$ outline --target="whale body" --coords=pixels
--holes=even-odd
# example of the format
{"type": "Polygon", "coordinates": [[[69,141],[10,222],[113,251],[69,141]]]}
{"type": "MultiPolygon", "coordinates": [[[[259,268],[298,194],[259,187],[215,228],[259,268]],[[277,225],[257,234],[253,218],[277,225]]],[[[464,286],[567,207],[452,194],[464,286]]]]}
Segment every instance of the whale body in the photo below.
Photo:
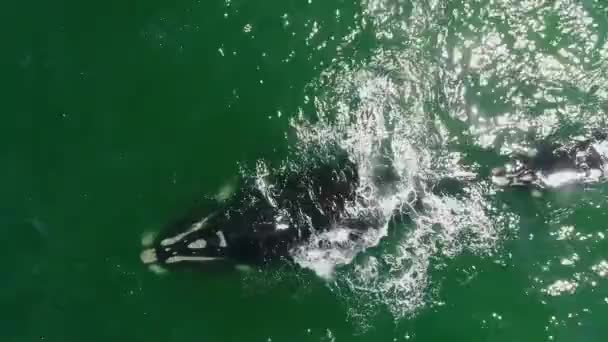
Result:
{"type": "MultiPolygon", "coordinates": [[[[157,235],[148,236],[143,240],[144,249],[140,255],[143,262],[155,270],[184,266],[210,266],[231,264],[235,266],[264,265],[280,260],[289,260],[293,250],[305,244],[313,235],[334,229],[348,232],[348,240],[357,240],[367,229],[378,229],[387,223],[382,213],[374,210],[353,210],[367,204],[358,194],[360,182],[357,166],[344,152],[337,155],[296,167],[287,167],[271,172],[262,177],[245,177],[233,193],[223,193],[220,200],[210,200],[193,209],[190,213],[170,224],[157,235]]],[[[535,189],[561,189],[571,186],[601,182],[608,178],[608,134],[595,132],[591,135],[563,144],[541,141],[531,153],[513,156],[509,162],[492,170],[492,182],[499,187],[529,187],[535,189]]],[[[377,186],[385,186],[399,179],[389,166],[375,171],[377,186]]],[[[433,191],[449,193],[464,186],[460,180],[445,179],[435,184],[433,191]]],[[[413,205],[419,205],[420,198],[413,205]]]]}
{"type": "Polygon", "coordinates": [[[358,199],[356,192],[359,182],[356,165],[343,154],[319,164],[297,170],[284,170],[268,175],[262,179],[249,178],[242,180],[236,191],[223,201],[211,201],[195,209],[188,215],[171,224],[157,236],[144,242],[145,248],[141,254],[142,261],[154,268],[166,269],[176,266],[207,266],[221,264],[248,265],[264,265],[280,259],[288,259],[291,250],[308,240],[313,233],[346,227],[352,232],[349,238],[356,239],[360,230],[379,227],[380,223],[377,218],[353,213],[348,210],[358,199]]]}

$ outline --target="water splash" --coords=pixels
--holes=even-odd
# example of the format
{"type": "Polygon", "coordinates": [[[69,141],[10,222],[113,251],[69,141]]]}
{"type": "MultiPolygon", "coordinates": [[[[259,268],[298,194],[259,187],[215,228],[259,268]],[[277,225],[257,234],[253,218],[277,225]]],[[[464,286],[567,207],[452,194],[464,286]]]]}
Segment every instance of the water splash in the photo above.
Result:
{"type": "Polygon", "coordinates": [[[432,79],[426,73],[434,68],[432,64],[416,65],[406,51],[395,52],[383,51],[369,63],[356,70],[348,68],[327,71],[322,80],[329,80],[316,85],[316,89],[332,89],[315,98],[316,115],[312,120],[303,113],[292,122],[298,138],[298,148],[307,151],[317,146],[337,144],[358,164],[360,179],[359,195],[365,199],[364,204],[350,208],[351,212],[376,211],[381,213],[384,226],[381,230],[370,229],[355,241],[345,242],[343,230],[322,234],[295,252],[294,259],[302,266],[314,270],[318,275],[333,279],[332,283],[349,303],[353,317],[385,306],[396,318],[410,314],[424,305],[433,260],[440,257],[452,257],[464,250],[483,253],[492,250],[499,237],[500,229],[487,214],[490,205],[483,199],[488,190],[483,181],[473,185],[467,183],[467,179],[476,175],[459,164],[459,154],[446,151],[448,143],[443,137],[441,123],[434,121],[425,104],[434,96],[432,79]],[[440,179],[453,178],[462,186],[455,194],[433,192],[440,179]],[[382,240],[388,233],[390,220],[397,212],[412,219],[412,225],[394,225],[399,232],[390,238],[382,240]],[[377,181],[378,169],[393,168],[398,178],[387,187],[385,183],[377,181]],[[383,244],[381,254],[371,252],[379,243],[383,244]]]}
{"type": "MultiPolygon", "coordinates": [[[[458,7],[446,1],[413,1],[364,0],[362,4],[362,29],[372,29],[378,47],[364,63],[335,60],[310,87],[313,110],[302,110],[291,123],[296,135],[296,149],[302,159],[312,150],[319,154],[330,153],[324,145],[340,146],[358,166],[361,182],[358,192],[363,201],[347,209],[352,213],[372,213],[382,218],[382,229],[365,231],[355,240],[347,239],[348,227],[313,237],[309,244],[294,251],[295,262],[330,280],[330,286],[347,302],[351,317],[365,317],[385,307],[397,318],[410,315],[429,303],[429,289],[439,285],[431,280],[433,267],[464,252],[488,254],[495,250],[505,229],[517,229],[518,217],[505,207],[495,208],[494,192],[488,184],[476,175],[480,164],[463,162],[463,148],[473,148],[505,154],[527,150],[532,142],[552,136],[564,140],[576,132],[605,126],[605,116],[598,114],[608,101],[608,91],[597,86],[608,81],[608,42],[597,35],[597,24],[580,2],[571,0],[514,2],[509,0],[491,0],[483,2],[467,2],[458,7]],[[379,182],[378,172],[391,167],[398,177],[390,182],[379,182]],[[458,185],[456,190],[438,191],[442,179],[454,179],[458,185]],[[411,221],[393,224],[390,219],[396,214],[410,217],[411,221]],[[551,16],[559,17],[557,24],[546,21],[551,16]],[[552,29],[563,33],[558,40],[552,29]]],[[[569,280],[540,279],[541,291],[550,296],[575,293],[589,275],[569,280]]],[[[560,266],[574,268],[584,263],[584,254],[578,252],[575,264],[568,262],[560,266]]],[[[556,214],[552,217],[560,227],[567,227],[564,217],[556,214]]],[[[572,233],[565,230],[558,233],[566,239],[572,233]]]]}

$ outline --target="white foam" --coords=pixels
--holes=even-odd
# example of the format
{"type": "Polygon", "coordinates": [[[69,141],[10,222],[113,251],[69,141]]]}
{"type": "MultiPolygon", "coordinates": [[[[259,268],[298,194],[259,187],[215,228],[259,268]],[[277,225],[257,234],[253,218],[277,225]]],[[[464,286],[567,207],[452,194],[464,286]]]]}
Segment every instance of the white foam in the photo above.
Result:
{"type": "MultiPolygon", "coordinates": [[[[423,183],[441,177],[440,164],[445,155],[446,141],[471,142],[479,147],[509,153],[533,139],[545,138],[556,132],[562,122],[601,123],[603,119],[592,111],[585,111],[551,92],[551,84],[569,83],[575,74],[581,89],[589,89],[590,83],[597,83],[592,70],[583,70],[581,63],[562,63],[553,56],[531,53],[524,63],[512,56],[508,43],[491,24],[477,31],[475,44],[468,46],[470,37],[461,37],[455,49],[440,22],[445,16],[445,1],[411,2],[407,12],[401,11],[403,2],[384,0],[363,0],[360,5],[379,47],[362,67],[337,61],[310,87],[318,91],[312,103],[319,123],[294,122],[299,144],[305,147],[336,141],[358,163],[362,182],[359,194],[372,206],[379,197],[370,180],[370,162],[386,146],[392,147],[387,153],[402,178],[391,197],[413,215],[414,222],[405,233],[386,242],[393,248],[383,248],[383,255],[358,259],[336,275],[336,281],[348,298],[352,297],[351,308],[356,311],[358,306],[378,303],[388,306],[395,315],[403,315],[413,312],[425,303],[431,260],[442,255],[452,256],[463,250],[481,253],[493,249],[503,226],[515,226],[517,218],[502,208],[499,215],[486,218],[485,213],[494,210],[485,196],[492,193],[483,182],[467,188],[461,197],[438,196],[413,186],[417,177],[423,183]],[[509,91],[500,98],[509,110],[499,113],[487,113],[468,100],[471,90],[467,76],[473,68],[482,86],[496,87],[488,83],[493,79],[502,80],[498,87],[509,91]],[[514,87],[522,78],[545,81],[550,86],[540,84],[534,98],[523,95],[514,87]],[[535,117],[527,115],[538,99],[557,104],[535,117]],[[431,55],[425,53],[429,44],[439,53],[431,55]],[[414,205],[417,198],[422,198],[423,208],[414,205]],[[435,38],[430,44],[425,37],[435,38]]],[[[525,8],[506,1],[494,6],[493,12],[508,19],[517,32],[525,32],[532,26],[543,23],[543,16],[522,16],[525,8]]],[[[593,37],[592,19],[580,26],[580,13],[585,12],[581,4],[572,6],[570,1],[555,6],[562,16],[572,19],[566,24],[576,37],[593,37]]],[[[332,260],[304,258],[301,262],[318,263],[318,273],[331,274],[332,260]]],[[[548,293],[572,292],[577,286],[565,280],[554,284],[548,293]]],[[[523,34],[514,45],[516,49],[535,49],[523,34]]],[[[580,39],[583,49],[593,49],[594,39],[580,39]]],[[[356,28],[351,36],[342,43],[347,46],[360,32],[356,28]]],[[[608,156],[608,144],[596,148],[604,156],[608,156]]],[[[562,54],[565,59],[573,59],[572,54],[562,54]]],[[[448,164],[447,169],[458,170],[457,166],[448,164]]],[[[300,255],[314,254],[315,246],[310,246],[311,252],[300,255]]],[[[599,90],[596,96],[607,97],[599,90]]]]}
{"type": "Polygon", "coordinates": [[[564,170],[562,171],[554,172],[542,176],[542,180],[545,185],[552,188],[558,188],[570,184],[578,183],[583,179],[583,175],[579,173],[575,170],[564,170]]]}
{"type": "Polygon", "coordinates": [[[597,151],[600,156],[606,160],[607,158],[608,160],[608,141],[606,140],[601,140],[603,141],[596,142],[592,144],[592,147],[597,151]]]}
{"type": "Polygon", "coordinates": [[[284,230],[289,228],[289,225],[285,223],[278,223],[274,225],[277,230],[284,230]]]}
{"type": "Polygon", "coordinates": [[[319,277],[329,280],[333,278],[337,267],[344,265],[350,264],[357,255],[369,247],[377,245],[379,241],[385,234],[385,227],[379,230],[371,227],[364,231],[353,232],[353,230],[346,227],[337,227],[328,231],[313,236],[306,245],[300,246],[292,251],[292,255],[301,267],[312,269],[319,277]],[[360,234],[359,238],[353,241],[350,236],[354,233],[360,234]]]}
{"type": "Polygon", "coordinates": [[[403,65],[387,65],[385,55],[373,60],[370,67],[357,70],[329,71],[325,78],[335,80],[331,85],[324,84],[325,89],[331,89],[326,96],[316,98],[318,116],[313,124],[302,115],[292,121],[298,140],[298,147],[305,151],[315,150],[320,154],[332,152],[323,150],[323,146],[339,145],[357,165],[360,182],[357,192],[360,200],[347,207],[347,213],[353,217],[371,215],[377,215],[381,229],[372,228],[360,230],[361,237],[352,241],[345,238],[348,227],[315,235],[308,244],[292,251],[295,260],[300,266],[311,269],[322,278],[333,279],[332,286],[338,286],[353,313],[368,312],[371,306],[386,306],[397,318],[410,314],[425,304],[425,297],[430,283],[429,276],[432,261],[438,257],[452,257],[464,250],[480,253],[492,249],[498,238],[498,228],[486,214],[485,195],[488,187],[480,181],[477,187],[467,186],[459,197],[436,195],[429,191],[433,183],[445,177],[468,180],[475,175],[459,165],[458,155],[449,154],[439,133],[443,127],[433,128],[425,109],[425,91],[432,88],[428,74],[430,66],[411,65],[408,55],[399,55],[395,58],[403,65]],[[387,234],[388,221],[398,207],[415,221],[410,225],[395,227],[400,232],[383,244],[382,254],[372,257],[366,255],[370,248],[377,246],[387,234]],[[400,179],[391,186],[392,191],[381,191],[376,185],[374,175],[378,161],[389,160],[400,179]],[[388,77],[392,71],[397,77],[388,77]]]}

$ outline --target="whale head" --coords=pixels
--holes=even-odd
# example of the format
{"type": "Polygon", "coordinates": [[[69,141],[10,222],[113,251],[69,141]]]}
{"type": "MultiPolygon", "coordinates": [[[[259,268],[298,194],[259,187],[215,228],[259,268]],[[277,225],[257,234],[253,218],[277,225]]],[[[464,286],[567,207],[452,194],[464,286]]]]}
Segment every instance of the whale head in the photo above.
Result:
{"type": "Polygon", "coordinates": [[[226,236],[220,227],[214,226],[210,224],[212,216],[208,216],[198,221],[192,222],[188,224],[180,230],[172,229],[176,233],[163,236],[147,233],[142,239],[142,245],[144,248],[140,255],[141,261],[152,269],[164,269],[183,266],[202,266],[207,267],[212,265],[226,262],[229,248],[229,246],[226,236]]]}

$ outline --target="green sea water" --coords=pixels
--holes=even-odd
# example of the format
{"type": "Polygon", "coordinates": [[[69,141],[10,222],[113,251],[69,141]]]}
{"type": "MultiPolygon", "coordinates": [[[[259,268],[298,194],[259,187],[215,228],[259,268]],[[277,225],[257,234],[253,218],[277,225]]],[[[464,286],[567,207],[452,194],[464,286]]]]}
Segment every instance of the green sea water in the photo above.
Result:
{"type": "Polygon", "coordinates": [[[2,36],[0,106],[0,341],[425,341],[608,341],[608,186],[599,183],[586,190],[530,196],[527,192],[497,191],[487,182],[488,171],[514,150],[549,136],[564,140],[605,125],[608,109],[608,3],[603,0],[491,0],[485,1],[415,0],[209,0],[88,2],[63,0],[54,2],[28,1],[2,4],[2,36]],[[388,137],[394,148],[407,145],[398,161],[424,179],[461,166],[477,176],[456,210],[441,211],[449,201],[441,196],[420,222],[392,229],[379,245],[362,253],[365,257],[341,267],[329,281],[306,268],[217,273],[177,272],[159,276],[146,269],[139,259],[142,233],[160,228],[192,205],[201,195],[213,193],[244,168],[251,168],[260,160],[280,164],[291,150],[315,140],[340,140],[362,158],[377,136],[388,137]],[[385,267],[375,274],[368,260],[379,260],[385,267]],[[425,232],[425,221],[434,228],[425,232]]]}

